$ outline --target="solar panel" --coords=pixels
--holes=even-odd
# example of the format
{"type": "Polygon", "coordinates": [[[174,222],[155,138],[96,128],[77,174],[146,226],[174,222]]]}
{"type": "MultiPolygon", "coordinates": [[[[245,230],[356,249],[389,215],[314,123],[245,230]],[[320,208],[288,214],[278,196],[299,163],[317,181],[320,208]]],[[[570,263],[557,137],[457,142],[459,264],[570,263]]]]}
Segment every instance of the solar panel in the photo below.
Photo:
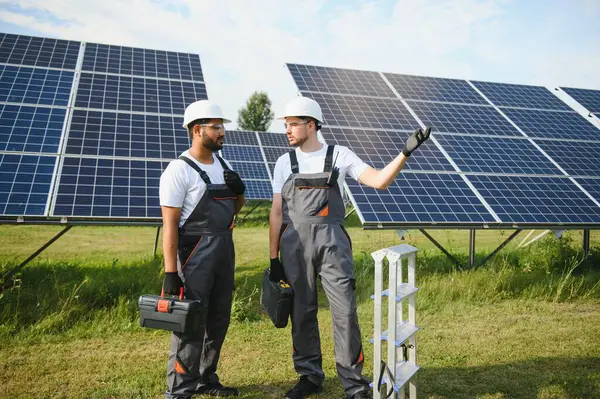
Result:
{"type": "Polygon", "coordinates": [[[60,140],[66,113],[66,109],[0,104],[0,151],[29,152],[58,153],[60,140]]]}
{"type": "Polygon", "coordinates": [[[259,145],[258,141],[256,137],[256,133],[252,131],[244,131],[236,130],[238,131],[230,130],[232,131],[227,130],[225,134],[225,146],[232,144],[236,145],[255,146],[259,145]]]}
{"type": "MultiPolygon", "coordinates": [[[[345,146],[353,150],[358,157],[377,169],[383,168],[399,155],[411,133],[381,130],[369,130],[328,127],[323,127],[322,133],[327,143],[345,146]]],[[[411,158],[410,162],[406,163],[405,170],[442,171],[454,171],[453,167],[431,140],[423,145],[411,158]]]]}
{"type": "Polygon", "coordinates": [[[343,94],[395,98],[396,96],[383,79],[379,73],[375,72],[336,68],[291,64],[286,64],[300,91],[321,92],[343,94]]]}
{"type": "Polygon", "coordinates": [[[572,110],[569,106],[554,95],[546,88],[539,86],[524,85],[473,81],[472,83],[494,104],[501,107],[514,107],[551,110],[572,110]]]}
{"type": "Polygon", "coordinates": [[[581,116],[575,112],[541,111],[514,109],[505,109],[502,111],[530,137],[551,138],[566,140],[585,140],[600,141],[600,130],[581,116]]]}
{"type": "Polygon", "coordinates": [[[222,156],[229,161],[240,161],[244,162],[246,161],[263,162],[263,158],[260,149],[256,147],[246,146],[229,145],[225,145],[222,150],[222,156]]]}
{"type": "Polygon", "coordinates": [[[453,160],[463,172],[533,174],[561,175],[563,173],[531,143],[526,139],[469,136],[440,136],[435,137],[453,160]]]}
{"type": "Polygon", "coordinates": [[[272,186],[271,182],[268,180],[251,180],[245,182],[246,187],[246,191],[245,195],[247,199],[261,199],[265,200],[272,199],[273,195],[272,186]]]}
{"type": "Polygon", "coordinates": [[[499,113],[492,106],[480,106],[438,103],[407,101],[410,107],[417,115],[425,125],[433,126],[436,133],[456,133],[489,135],[522,137],[522,134],[517,130],[499,113]]]}
{"type": "Polygon", "coordinates": [[[0,65],[0,102],[24,103],[31,104],[62,106],[66,107],[68,104],[74,76],[74,72],[70,71],[3,65],[0,65]]]}
{"type": "Polygon", "coordinates": [[[264,162],[253,162],[243,161],[245,162],[237,161],[231,161],[232,169],[239,173],[241,178],[245,181],[249,179],[256,180],[265,180],[269,181],[269,178],[264,162]]]}
{"type": "Polygon", "coordinates": [[[575,178],[574,180],[582,186],[595,200],[600,202],[600,178],[575,178]]]}
{"type": "Polygon", "coordinates": [[[573,88],[563,88],[561,89],[565,92],[589,111],[595,113],[600,113],[600,90],[583,89],[573,88]]]}
{"type": "Polygon", "coordinates": [[[470,104],[487,104],[484,98],[479,95],[467,82],[463,80],[443,78],[436,78],[388,73],[384,73],[385,77],[388,79],[400,96],[404,99],[434,101],[461,103],[470,104]]]}
{"type": "Polygon", "coordinates": [[[103,109],[177,115],[183,114],[186,106],[195,101],[208,98],[205,85],[201,82],[172,81],[149,78],[82,73],[77,92],[75,107],[82,108],[103,109]]]}
{"type": "Polygon", "coordinates": [[[570,223],[600,223],[600,208],[567,178],[553,177],[507,176],[494,176],[470,175],[469,179],[503,222],[510,223],[553,224],[570,223]]]}
{"type": "Polygon", "coordinates": [[[6,154],[0,154],[0,215],[10,215],[41,216],[45,214],[52,180],[54,175],[57,156],[48,156],[17,154],[6,154]]]}
{"type": "Polygon", "coordinates": [[[276,133],[262,132],[258,132],[258,133],[262,146],[277,147],[289,148],[289,141],[286,134],[276,133]]]}
{"type": "Polygon", "coordinates": [[[593,143],[587,142],[569,142],[559,141],[535,140],[536,143],[562,167],[568,173],[573,176],[600,176],[600,163],[598,162],[600,154],[600,142],[593,143]]]}
{"type": "Polygon", "coordinates": [[[203,77],[200,62],[198,55],[137,48],[90,43],[87,42],[84,55],[82,69],[86,71],[165,78],[171,79],[203,81],[203,77]]]}
{"type": "Polygon", "coordinates": [[[330,126],[370,128],[400,130],[412,130],[419,126],[400,99],[385,99],[366,97],[357,97],[328,94],[311,93],[307,96],[318,102],[322,108],[323,116],[326,125],[330,126]]]}
{"type": "Polygon", "coordinates": [[[92,217],[127,218],[161,218],[159,199],[159,183],[162,172],[168,165],[168,161],[148,161],[142,160],[64,157],[60,172],[55,204],[51,216],[72,216],[86,218],[92,217]]]}
{"type": "Polygon", "coordinates": [[[74,70],[76,66],[80,47],[80,42],[28,36],[0,33],[0,63],[4,63],[74,70]]]}
{"type": "Polygon", "coordinates": [[[347,181],[351,193],[365,224],[417,224],[421,225],[430,224],[460,224],[467,223],[479,224],[496,222],[493,217],[461,177],[455,174],[420,173],[402,172],[386,191],[379,191],[352,181],[347,181]]]}
{"type": "Polygon", "coordinates": [[[291,146],[286,148],[282,147],[263,147],[263,151],[264,151],[267,162],[268,163],[276,163],[277,159],[282,155],[292,150],[291,146]]]}
{"type": "Polygon", "coordinates": [[[128,157],[174,159],[190,147],[189,137],[181,127],[181,117],[159,116],[98,111],[77,110],[73,112],[65,154],[90,155],[108,157],[128,157]]]}

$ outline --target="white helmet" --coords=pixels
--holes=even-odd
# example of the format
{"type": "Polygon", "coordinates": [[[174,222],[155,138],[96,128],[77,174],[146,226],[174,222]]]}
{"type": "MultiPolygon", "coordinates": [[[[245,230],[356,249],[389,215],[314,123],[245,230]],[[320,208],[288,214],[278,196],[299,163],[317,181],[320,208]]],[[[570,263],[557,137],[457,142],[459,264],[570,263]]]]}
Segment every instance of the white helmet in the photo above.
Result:
{"type": "Polygon", "coordinates": [[[285,119],[285,117],[296,117],[305,116],[310,117],[316,119],[319,123],[323,123],[323,118],[321,108],[318,103],[314,100],[306,97],[296,97],[288,102],[285,107],[284,114],[276,119],[285,119]]]}
{"type": "Polygon", "coordinates": [[[208,100],[199,100],[188,105],[184,113],[184,118],[183,127],[187,129],[189,123],[195,120],[200,119],[222,119],[224,123],[232,123],[229,119],[224,118],[220,106],[208,100]]]}

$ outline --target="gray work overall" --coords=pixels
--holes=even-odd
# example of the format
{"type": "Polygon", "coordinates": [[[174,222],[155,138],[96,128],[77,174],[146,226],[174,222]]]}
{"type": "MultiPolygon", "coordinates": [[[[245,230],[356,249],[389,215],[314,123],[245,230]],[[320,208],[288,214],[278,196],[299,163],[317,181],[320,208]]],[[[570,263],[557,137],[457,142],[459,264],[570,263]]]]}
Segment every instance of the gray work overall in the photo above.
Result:
{"type": "MultiPolygon", "coordinates": [[[[185,157],[179,157],[198,172],[207,186],[206,191],[189,217],[179,230],[178,265],[178,272],[184,283],[186,299],[202,299],[208,306],[207,318],[204,327],[196,335],[175,333],[172,335],[167,372],[167,399],[189,398],[203,385],[220,382],[216,373],[220,352],[229,326],[234,284],[234,273],[235,257],[232,230],[237,197],[226,184],[212,184],[207,174],[191,160],[185,157]]],[[[224,169],[228,169],[226,163],[217,156],[224,169]]]]}
{"type": "Polygon", "coordinates": [[[321,282],[329,301],[332,316],[337,372],[348,397],[369,388],[369,383],[361,374],[364,359],[356,307],[355,285],[351,241],[343,226],[345,209],[340,189],[336,180],[330,187],[326,182],[332,169],[333,146],[328,146],[323,173],[300,174],[295,150],[289,153],[292,172],[281,190],[283,222],[280,234],[280,254],[286,278],[293,290],[294,296],[292,315],[293,361],[297,373],[308,377],[311,382],[322,386],[324,378],[317,315],[318,308],[317,293],[317,275],[321,276],[321,282]]]}

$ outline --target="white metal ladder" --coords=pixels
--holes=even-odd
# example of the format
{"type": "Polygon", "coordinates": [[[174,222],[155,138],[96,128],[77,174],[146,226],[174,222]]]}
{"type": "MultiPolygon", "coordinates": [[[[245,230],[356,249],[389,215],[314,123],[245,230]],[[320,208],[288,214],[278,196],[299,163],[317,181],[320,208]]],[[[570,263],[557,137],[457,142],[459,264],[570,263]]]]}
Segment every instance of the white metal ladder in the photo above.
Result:
{"type": "Polygon", "coordinates": [[[384,376],[381,382],[386,384],[386,392],[394,390],[392,397],[404,399],[406,394],[405,390],[407,382],[409,386],[409,399],[416,399],[416,386],[412,378],[418,370],[416,354],[417,348],[416,333],[419,329],[416,324],[416,300],[415,295],[418,290],[415,284],[416,254],[417,249],[407,244],[396,246],[379,250],[371,254],[375,262],[375,293],[372,297],[374,301],[374,337],[372,341],[374,345],[373,372],[373,399],[381,399],[381,394],[377,388],[381,370],[382,346],[382,341],[387,341],[387,364],[395,380],[390,382],[388,377],[384,376]],[[383,331],[382,327],[383,297],[388,297],[388,317],[387,330],[383,331]],[[383,291],[383,261],[386,257],[389,263],[389,287],[383,291]],[[408,304],[408,320],[403,320],[403,310],[408,304]],[[408,272],[403,274],[403,266],[406,262],[408,272]]]}

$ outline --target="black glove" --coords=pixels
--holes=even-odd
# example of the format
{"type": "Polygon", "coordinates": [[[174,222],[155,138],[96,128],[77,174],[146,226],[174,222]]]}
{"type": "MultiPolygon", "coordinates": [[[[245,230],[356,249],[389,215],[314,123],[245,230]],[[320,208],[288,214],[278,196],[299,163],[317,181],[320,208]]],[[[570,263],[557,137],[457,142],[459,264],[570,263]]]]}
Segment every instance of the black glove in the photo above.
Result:
{"type": "Polygon", "coordinates": [[[415,150],[424,142],[429,138],[432,128],[427,126],[425,130],[420,128],[416,129],[411,136],[407,141],[405,146],[402,152],[405,156],[409,157],[414,150],[415,150]]]}
{"type": "Polygon", "coordinates": [[[230,170],[224,170],[224,177],[226,185],[237,195],[242,195],[245,191],[245,186],[239,175],[235,172],[230,170]]]}
{"type": "Polygon", "coordinates": [[[285,277],[283,268],[282,264],[278,258],[275,258],[270,260],[270,272],[269,277],[271,281],[276,282],[283,280],[285,281],[285,277]]]}
{"type": "Polygon", "coordinates": [[[163,288],[164,294],[169,295],[180,295],[180,289],[183,285],[183,283],[177,272],[165,272],[163,283],[163,288]]]}

